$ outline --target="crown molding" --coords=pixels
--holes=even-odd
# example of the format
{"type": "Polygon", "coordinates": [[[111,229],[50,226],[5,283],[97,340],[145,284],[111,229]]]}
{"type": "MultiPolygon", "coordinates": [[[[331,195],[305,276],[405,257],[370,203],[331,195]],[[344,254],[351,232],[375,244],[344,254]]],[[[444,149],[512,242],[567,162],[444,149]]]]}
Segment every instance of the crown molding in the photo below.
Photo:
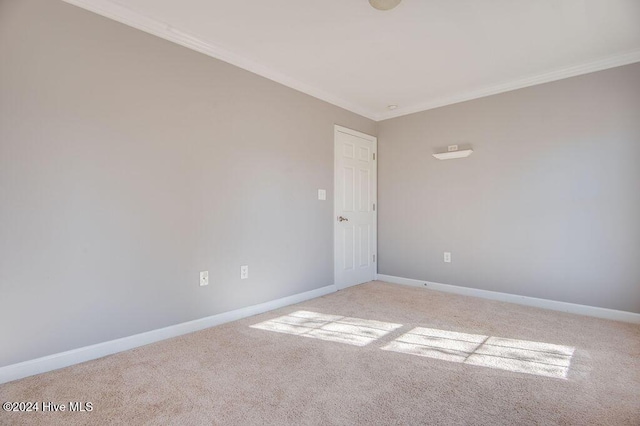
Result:
{"type": "Polygon", "coordinates": [[[432,109],[536,85],[634,63],[640,62],[640,49],[612,56],[583,64],[562,68],[552,71],[517,79],[470,91],[458,93],[421,103],[402,107],[391,111],[377,113],[324,90],[298,80],[283,73],[204,40],[161,21],[132,10],[111,0],[63,0],[63,1],[180,45],[231,64],[321,100],[375,121],[381,121],[432,109]]]}
{"type": "Polygon", "coordinates": [[[369,110],[316,87],[302,82],[287,75],[216,45],[208,42],[159,20],[150,17],[110,0],[62,0],[65,2],[151,34],[231,64],[321,100],[370,119],[376,121],[376,114],[369,110]]]}
{"type": "Polygon", "coordinates": [[[411,106],[402,107],[395,110],[376,115],[376,121],[381,121],[449,105],[498,94],[523,88],[608,69],[633,63],[640,62],[640,49],[638,49],[579,65],[561,68],[556,70],[510,81],[467,92],[460,93],[411,106]]]}

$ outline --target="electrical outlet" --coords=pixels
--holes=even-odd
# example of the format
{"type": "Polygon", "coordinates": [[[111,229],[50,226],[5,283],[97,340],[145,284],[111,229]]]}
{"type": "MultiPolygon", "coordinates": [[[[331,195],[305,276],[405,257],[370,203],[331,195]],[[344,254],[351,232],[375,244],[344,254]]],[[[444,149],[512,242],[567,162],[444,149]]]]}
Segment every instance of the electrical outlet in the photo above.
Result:
{"type": "Polygon", "coordinates": [[[451,263],[451,253],[449,252],[444,252],[444,262],[447,263],[451,263]]]}
{"type": "Polygon", "coordinates": [[[248,279],[249,273],[248,265],[242,265],[241,267],[241,271],[240,278],[243,279],[248,279]]]}
{"type": "Polygon", "coordinates": [[[204,271],[200,272],[200,286],[207,286],[209,283],[208,271],[204,271]]]}

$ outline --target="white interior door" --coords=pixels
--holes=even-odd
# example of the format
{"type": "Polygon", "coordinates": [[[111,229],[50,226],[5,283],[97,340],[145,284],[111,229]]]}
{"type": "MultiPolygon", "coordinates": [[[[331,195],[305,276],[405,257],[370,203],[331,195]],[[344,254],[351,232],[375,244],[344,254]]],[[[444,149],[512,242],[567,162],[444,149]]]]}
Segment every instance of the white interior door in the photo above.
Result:
{"type": "Polygon", "coordinates": [[[336,125],[335,130],[335,141],[334,224],[334,256],[335,282],[339,289],[374,280],[377,272],[376,262],[377,250],[377,215],[376,211],[377,195],[377,138],[336,125]]]}

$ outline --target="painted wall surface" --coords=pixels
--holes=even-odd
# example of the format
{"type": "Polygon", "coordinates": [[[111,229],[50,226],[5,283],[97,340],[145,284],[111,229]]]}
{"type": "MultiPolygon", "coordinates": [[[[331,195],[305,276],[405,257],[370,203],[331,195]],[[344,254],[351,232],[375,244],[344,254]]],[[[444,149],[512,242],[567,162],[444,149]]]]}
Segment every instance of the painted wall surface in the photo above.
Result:
{"type": "Polygon", "coordinates": [[[378,123],[379,157],[379,273],[435,282],[635,312],[640,314],[640,63],[426,111],[378,123]],[[472,147],[475,151],[468,159],[437,161],[431,154],[444,151],[452,144],[472,147]],[[442,262],[445,250],[452,253],[452,263],[442,262]]]}
{"type": "Polygon", "coordinates": [[[376,123],[243,70],[62,2],[41,0],[10,0],[0,2],[0,275],[0,366],[138,333],[295,294],[333,284],[333,125],[337,124],[375,135],[376,123]],[[209,287],[199,287],[199,271],[209,270],[209,287]],[[249,279],[240,281],[240,265],[250,265],[249,279]],[[327,201],[317,201],[318,188],[327,189],[327,201]]]}

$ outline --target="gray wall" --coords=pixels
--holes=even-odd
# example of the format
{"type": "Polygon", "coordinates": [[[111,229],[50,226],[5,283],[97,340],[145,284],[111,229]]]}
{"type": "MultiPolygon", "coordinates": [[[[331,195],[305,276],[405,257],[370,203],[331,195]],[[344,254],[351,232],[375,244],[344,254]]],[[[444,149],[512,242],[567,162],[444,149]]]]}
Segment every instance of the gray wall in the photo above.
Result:
{"type": "Polygon", "coordinates": [[[0,366],[195,319],[333,284],[332,233],[333,123],[375,135],[376,123],[240,69],[58,1],[2,0],[0,4],[0,323],[0,366]],[[210,272],[210,286],[198,287],[198,275],[202,269],[210,272]],[[250,265],[250,280],[239,280],[241,264],[250,265]],[[317,188],[328,189],[328,202],[317,201],[317,188]]]}
{"type": "Polygon", "coordinates": [[[640,312],[640,63],[427,111],[379,123],[379,273],[436,282],[636,312],[640,312]],[[438,161],[430,155],[451,144],[470,145],[476,150],[468,159],[438,161]],[[443,263],[444,251],[452,251],[452,264],[443,263]]]}

